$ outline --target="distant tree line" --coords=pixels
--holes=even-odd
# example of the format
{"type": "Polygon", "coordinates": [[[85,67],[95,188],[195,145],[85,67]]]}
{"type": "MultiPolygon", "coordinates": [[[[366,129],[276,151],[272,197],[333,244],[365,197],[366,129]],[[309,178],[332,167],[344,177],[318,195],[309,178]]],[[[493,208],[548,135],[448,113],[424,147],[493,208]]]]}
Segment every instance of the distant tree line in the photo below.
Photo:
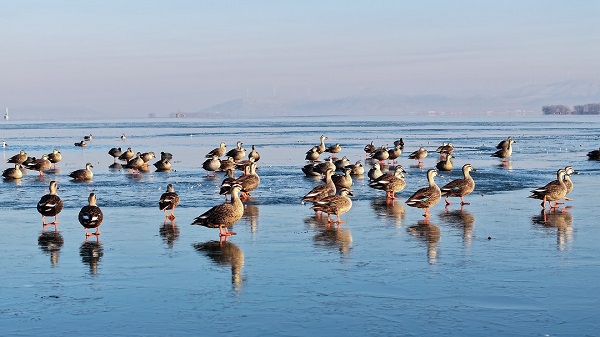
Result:
{"type": "Polygon", "coordinates": [[[595,115],[600,114],[600,103],[592,103],[590,104],[580,105],[576,105],[572,108],[564,105],[553,105],[543,106],[542,109],[543,113],[547,115],[553,114],[564,115],[572,114],[573,115],[595,115]]]}

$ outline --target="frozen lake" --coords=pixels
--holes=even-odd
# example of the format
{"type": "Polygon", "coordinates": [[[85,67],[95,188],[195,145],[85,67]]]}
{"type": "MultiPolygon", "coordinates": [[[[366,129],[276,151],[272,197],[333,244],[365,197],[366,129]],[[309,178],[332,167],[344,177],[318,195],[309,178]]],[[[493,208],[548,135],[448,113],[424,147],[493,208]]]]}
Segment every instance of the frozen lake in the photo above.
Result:
{"type": "Polygon", "coordinates": [[[3,122],[0,137],[10,145],[2,150],[4,162],[22,149],[35,158],[58,148],[64,156],[57,169],[40,178],[31,170],[19,181],[2,181],[0,192],[0,270],[4,271],[0,281],[0,324],[3,335],[71,335],[162,336],[201,335],[265,336],[347,335],[364,336],[415,335],[597,335],[600,301],[600,225],[596,217],[600,162],[587,160],[586,153],[600,147],[600,116],[394,116],[362,120],[356,117],[286,118],[227,121],[191,119],[153,119],[107,122],[3,122]],[[373,140],[376,146],[389,145],[402,136],[406,148],[398,162],[407,169],[407,186],[393,205],[386,204],[384,192],[369,188],[367,176],[353,180],[353,208],[341,218],[347,222],[338,229],[316,218],[309,205],[301,205],[300,198],[320,182],[302,174],[305,152],[318,143],[320,134],[328,136],[327,145],[342,144],[341,156],[365,163],[364,146],[373,140]],[[258,172],[262,180],[227,244],[218,245],[218,230],[189,225],[194,218],[225,199],[217,193],[224,174],[208,178],[201,167],[205,154],[223,141],[232,149],[239,139],[248,150],[254,144],[261,155],[258,172]],[[454,169],[435,179],[440,186],[462,175],[459,167],[468,162],[474,166],[475,191],[465,199],[471,203],[461,210],[457,197],[446,211],[442,201],[433,207],[429,226],[423,224],[422,210],[405,206],[404,201],[426,182],[425,172],[434,166],[439,156],[433,151],[445,141],[455,145],[454,169]],[[571,164],[577,171],[568,210],[543,214],[539,200],[527,198],[530,190],[555,179],[557,170],[571,164]],[[106,153],[112,147],[132,148],[134,152],[173,153],[173,171],[136,174],[109,168],[114,159],[106,153]],[[65,208],[59,216],[58,232],[43,227],[35,206],[52,179],[58,181],[65,208]],[[100,239],[86,239],[76,216],[91,192],[96,193],[105,218],[100,239]],[[165,222],[157,202],[169,182],[182,198],[173,224],[165,222]],[[490,156],[499,141],[509,136],[518,141],[506,166],[490,156]],[[67,174],[84,167],[87,162],[94,164],[92,183],[73,182],[67,174]],[[421,168],[406,156],[422,145],[430,151],[421,168]],[[85,149],[73,145],[90,133],[94,138],[85,149]]]}

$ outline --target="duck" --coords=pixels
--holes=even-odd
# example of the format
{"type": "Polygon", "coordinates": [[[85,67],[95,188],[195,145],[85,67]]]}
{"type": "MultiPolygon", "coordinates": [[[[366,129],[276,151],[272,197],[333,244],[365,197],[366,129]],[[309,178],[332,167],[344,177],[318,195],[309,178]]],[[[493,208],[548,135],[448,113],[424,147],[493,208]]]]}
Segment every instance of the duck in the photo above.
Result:
{"type": "Polygon", "coordinates": [[[133,158],[134,158],[136,154],[132,151],[131,147],[128,147],[127,150],[120,155],[119,155],[118,159],[123,161],[127,162],[133,158]]]}
{"type": "Polygon", "coordinates": [[[470,174],[471,171],[478,171],[470,164],[464,164],[462,168],[463,178],[453,180],[440,188],[442,196],[445,196],[445,202],[447,206],[451,204],[448,199],[450,197],[460,197],[461,201],[461,205],[469,205],[470,203],[464,201],[464,197],[472,193],[475,187],[475,183],[473,179],[470,174]]]}
{"type": "Polygon", "coordinates": [[[333,181],[336,188],[349,188],[352,186],[353,182],[351,175],[351,169],[349,168],[345,168],[344,170],[344,174],[336,174],[331,177],[332,181],[333,181]]]}
{"type": "Polygon", "coordinates": [[[97,237],[101,234],[100,231],[100,226],[103,220],[103,213],[101,209],[97,206],[97,198],[95,193],[91,193],[88,197],[88,205],[82,207],[78,215],[78,219],[80,223],[83,227],[85,232],[85,236],[88,237],[93,235],[97,237]],[[97,230],[93,233],[89,233],[87,229],[92,229],[94,228],[97,230]]]}
{"type": "Polygon", "coordinates": [[[496,144],[496,149],[500,149],[507,148],[511,143],[511,141],[514,142],[512,136],[509,136],[508,138],[499,142],[497,146],[496,144]]]}
{"type": "Polygon", "coordinates": [[[236,164],[232,157],[228,157],[227,159],[223,160],[220,161],[220,171],[226,172],[226,171],[230,169],[235,170],[236,166],[236,164]]]}
{"type": "Polygon", "coordinates": [[[223,156],[227,153],[226,144],[223,142],[221,142],[219,146],[220,147],[215,148],[207,153],[205,156],[205,158],[212,158],[215,154],[217,157],[221,157],[223,156]]]}
{"type": "Polygon", "coordinates": [[[358,161],[355,162],[357,163],[346,166],[346,167],[351,169],[351,173],[350,174],[354,176],[360,176],[364,175],[365,170],[363,164],[362,166],[362,162],[360,160],[358,161]]]}
{"type": "Polygon", "coordinates": [[[383,145],[372,154],[372,158],[379,161],[381,164],[381,162],[389,159],[389,153],[387,147],[384,145],[383,145]]]}
{"type": "Polygon", "coordinates": [[[171,160],[173,159],[173,155],[171,153],[167,152],[165,152],[161,151],[161,157],[160,155],[161,160],[171,160]]]}
{"type": "Polygon", "coordinates": [[[156,168],[157,172],[166,172],[171,171],[172,165],[169,159],[161,159],[153,164],[156,168]]]}
{"type": "MultiPolygon", "coordinates": [[[[572,181],[570,177],[572,173],[573,174],[577,174],[578,172],[571,166],[566,166],[565,169],[565,173],[564,182],[567,189],[566,195],[567,194],[568,194],[572,191],[574,186],[572,181]]],[[[565,196],[564,200],[573,200],[569,198],[565,196]]]]}
{"type": "Polygon", "coordinates": [[[206,171],[206,175],[207,177],[210,175],[209,172],[213,172],[213,176],[217,175],[216,171],[220,169],[221,165],[221,161],[220,161],[218,156],[213,154],[212,158],[208,159],[203,162],[202,167],[206,171]]]}
{"type": "Polygon", "coordinates": [[[385,191],[387,200],[393,200],[397,199],[394,194],[403,190],[406,186],[404,175],[406,172],[402,166],[398,165],[393,173],[388,173],[383,175],[369,183],[369,186],[372,188],[385,191]]]}
{"type": "Polygon", "coordinates": [[[381,165],[377,162],[375,162],[367,174],[370,180],[371,181],[372,181],[378,178],[383,175],[383,172],[381,170],[381,165]]]}
{"type": "Polygon", "coordinates": [[[135,170],[138,174],[142,169],[145,164],[142,158],[141,157],[141,153],[137,151],[135,158],[130,159],[125,166],[130,169],[135,170]]]}
{"type": "Polygon", "coordinates": [[[593,150],[587,153],[588,159],[591,160],[600,160],[600,149],[596,150],[593,150]]]}
{"type": "Polygon", "coordinates": [[[418,190],[410,197],[406,201],[405,203],[412,207],[422,208],[426,211],[423,215],[427,220],[431,215],[428,209],[438,203],[441,198],[441,193],[440,189],[434,181],[434,177],[438,176],[438,172],[434,169],[429,169],[427,172],[427,178],[429,185],[418,190]]]}
{"type": "Polygon", "coordinates": [[[336,170],[342,170],[347,166],[350,164],[350,160],[345,156],[341,157],[343,158],[334,161],[334,164],[336,168],[336,170]]]}
{"type": "MultiPolygon", "coordinates": [[[[302,197],[302,202],[310,202],[314,204],[315,202],[320,200],[328,196],[335,195],[336,191],[336,187],[331,178],[335,170],[328,168],[325,173],[325,179],[324,184],[318,185],[311,189],[307,194],[302,197]]],[[[317,210],[314,211],[317,213],[317,210]]]]}
{"type": "Polygon", "coordinates": [[[122,151],[121,147],[112,147],[108,152],[109,155],[113,157],[115,163],[116,161],[116,159],[119,158],[120,155],[121,157],[122,151]]]}
{"type": "Polygon", "coordinates": [[[2,148],[5,148],[9,146],[5,141],[2,141],[2,148]]]}
{"type": "Polygon", "coordinates": [[[316,146],[316,149],[319,154],[322,154],[324,151],[325,153],[326,148],[325,144],[325,140],[328,139],[325,135],[321,135],[320,138],[320,144],[316,146]]]}
{"type": "Polygon", "coordinates": [[[453,153],[454,149],[454,148],[453,144],[448,142],[449,143],[444,143],[436,149],[436,152],[441,154],[444,153],[453,153]]]}
{"type": "Polygon", "coordinates": [[[248,154],[248,158],[249,160],[252,159],[255,161],[253,162],[258,162],[260,159],[260,154],[256,150],[256,146],[254,145],[252,145],[252,149],[250,153],[248,154]]]}
{"type": "Polygon", "coordinates": [[[318,147],[316,146],[315,146],[310,149],[310,150],[306,152],[305,160],[312,162],[316,161],[318,160],[320,155],[318,151],[318,147]]]}
{"type": "Polygon", "coordinates": [[[82,169],[76,170],[70,173],[69,176],[75,180],[82,181],[87,181],[92,180],[93,176],[93,172],[89,169],[93,167],[91,163],[87,163],[85,169],[82,169]]]}
{"type": "Polygon", "coordinates": [[[225,195],[227,201],[227,193],[228,195],[232,184],[235,182],[234,169],[229,169],[226,171],[226,175],[221,184],[220,190],[219,193],[221,195],[225,195]]]}
{"type": "Polygon", "coordinates": [[[120,138],[121,138],[121,141],[125,141],[126,140],[126,136],[125,133],[123,133],[120,138]]]}
{"type": "Polygon", "coordinates": [[[92,134],[88,134],[90,135],[87,135],[83,137],[85,141],[91,141],[92,139],[92,134]]]}
{"type": "Polygon", "coordinates": [[[336,169],[336,167],[334,163],[333,162],[332,158],[327,158],[324,162],[317,164],[315,168],[317,172],[320,172],[323,176],[327,170],[328,169],[332,169],[334,172],[336,169]]]}
{"type": "Polygon", "coordinates": [[[566,196],[567,188],[564,179],[566,172],[564,169],[557,169],[557,176],[556,180],[552,181],[544,186],[530,191],[532,194],[528,197],[531,198],[542,200],[541,207],[545,209],[545,204],[547,201],[551,210],[557,208],[560,203],[558,201],[566,196]],[[551,204],[551,201],[555,201],[554,205],[551,204]]]}
{"type": "Polygon", "coordinates": [[[454,157],[451,153],[445,153],[442,160],[436,163],[436,168],[440,171],[451,171],[453,168],[453,164],[450,159],[454,157]]]}
{"type": "Polygon", "coordinates": [[[394,146],[400,146],[403,151],[404,147],[404,143],[402,138],[399,139],[393,142],[394,146]]]}
{"type": "Polygon", "coordinates": [[[312,163],[308,163],[302,167],[302,171],[304,172],[307,177],[317,176],[321,176],[322,174],[321,172],[317,170],[317,165],[312,163]]]}
{"type": "Polygon", "coordinates": [[[174,211],[176,207],[180,202],[180,198],[177,193],[176,193],[172,184],[168,184],[167,187],[166,192],[163,193],[158,201],[159,209],[164,212],[166,218],[172,220],[176,218],[174,211]],[[171,210],[170,215],[166,210],[171,210]]]}
{"type": "Polygon", "coordinates": [[[317,212],[327,213],[327,219],[329,223],[336,222],[338,225],[346,222],[341,220],[340,215],[347,213],[351,209],[352,205],[352,200],[349,198],[354,195],[350,189],[346,188],[341,188],[336,195],[332,195],[315,202],[311,208],[317,212]],[[336,221],[332,221],[331,217],[332,214],[337,216],[336,221]]]}
{"type": "Polygon", "coordinates": [[[213,207],[194,219],[191,225],[200,225],[209,228],[219,228],[219,237],[227,239],[230,236],[236,234],[233,232],[229,232],[228,227],[236,223],[243,216],[244,206],[239,196],[240,191],[242,190],[242,186],[238,184],[234,184],[230,186],[231,201],[213,207]]]}
{"type": "Polygon", "coordinates": [[[421,160],[425,158],[428,154],[428,152],[424,147],[420,147],[419,149],[411,153],[408,157],[408,159],[415,159],[419,162],[417,163],[420,164],[423,162],[421,160]]]}
{"type": "Polygon", "coordinates": [[[402,153],[402,149],[401,145],[395,145],[393,149],[388,149],[388,160],[392,160],[392,163],[396,164],[396,159],[400,157],[402,153]]]}
{"type": "Polygon", "coordinates": [[[246,152],[241,141],[237,141],[237,147],[228,151],[226,154],[226,156],[233,158],[236,162],[240,160],[246,156],[246,152]]]}
{"type": "Polygon", "coordinates": [[[62,156],[59,150],[55,149],[54,148],[53,152],[47,155],[48,156],[48,160],[52,163],[55,169],[56,169],[56,164],[62,160],[62,156]]]}
{"type": "Polygon", "coordinates": [[[368,144],[364,147],[365,157],[366,158],[370,157],[377,149],[375,145],[374,146],[374,141],[371,141],[370,144],[368,144]]]}
{"type": "Polygon", "coordinates": [[[341,146],[339,143],[334,144],[336,145],[332,145],[326,148],[325,151],[326,152],[328,152],[332,154],[332,157],[335,157],[335,154],[341,152],[342,147],[341,146]]]}
{"type": "Polygon", "coordinates": [[[2,176],[7,180],[12,180],[21,179],[23,175],[23,173],[21,170],[21,165],[16,163],[14,168],[8,168],[3,171],[2,176]]]}
{"type": "Polygon", "coordinates": [[[42,218],[42,223],[43,227],[50,225],[56,225],[59,223],[57,217],[64,207],[62,199],[57,195],[58,186],[56,181],[51,181],[49,185],[49,193],[41,197],[37,205],[37,211],[41,214],[42,218]],[[54,222],[46,222],[45,219],[46,216],[54,216],[54,222]]]}
{"type": "Polygon", "coordinates": [[[7,160],[7,163],[23,164],[27,159],[28,158],[27,154],[24,150],[20,150],[20,151],[18,154],[14,155],[7,160]]]}
{"type": "Polygon", "coordinates": [[[146,152],[141,154],[141,159],[145,162],[143,163],[147,163],[152,159],[156,157],[156,156],[154,152],[150,151],[151,152],[146,152]]]}
{"type": "MultiPolygon", "coordinates": [[[[492,154],[491,157],[495,157],[502,158],[502,162],[505,162],[507,158],[509,158],[512,154],[512,144],[517,142],[512,139],[512,137],[510,137],[506,140],[507,144],[506,147],[503,147],[492,154]]],[[[503,142],[502,141],[501,143],[497,145],[503,144],[503,142]]]]}
{"type": "Polygon", "coordinates": [[[32,169],[38,171],[40,176],[40,177],[44,176],[43,171],[48,170],[51,168],[51,163],[48,159],[48,155],[44,154],[40,159],[35,160],[26,166],[28,169],[32,169]]]}
{"type": "MultiPolygon", "coordinates": [[[[246,172],[248,167],[254,163],[254,158],[252,158],[245,160],[241,160],[237,162],[235,162],[235,168],[245,173],[246,172]]],[[[230,156],[229,158],[231,158],[230,156]]]]}
{"type": "Polygon", "coordinates": [[[240,197],[243,201],[251,198],[250,192],[254,190],[259,186],[260,182],[260,178],[256,172],[256,167],[257,167],[256,163],[252,163],[248,168],[245,174],[236,179],[233,184],[237,184],[242,186],[240,193],[240,197]]]}
{"type": "Polygon", "coordinates": [[[74,143],[75,146],[80,147],[86,147],[87,145],[86,141],[82,140],[79,142],[74,143]]]}

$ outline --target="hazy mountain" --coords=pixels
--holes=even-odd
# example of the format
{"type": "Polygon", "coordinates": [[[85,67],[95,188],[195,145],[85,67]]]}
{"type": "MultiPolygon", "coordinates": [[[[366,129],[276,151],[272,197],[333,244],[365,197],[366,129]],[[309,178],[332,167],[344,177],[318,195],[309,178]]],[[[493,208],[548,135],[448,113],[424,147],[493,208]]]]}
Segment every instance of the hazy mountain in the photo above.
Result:
{"type": "Polygon", "coordinates": [[[196,113],[186,114],[187,117],[200,116],[204,117],[218,116],[293,115],[352,114],[358,115],[371,114],[380,114],[426,113],[430,111],[447,112],[481,113],[490,111],[497,112],[523,111],[540,114],[543,105],[560,104],[570,106],[582,104],[600,102],[600,83],[588,81],[564,81],[557,83],[540,85],[530,85],[494,96],[453,97],[440,95],[406,95],[381,91],[374,89],[366,89],[356,94],[344,97],[329,99],[316,99],[286,100],[275,97],[267,98],[242,98],[232,100],[200,110],[196,113]]]}

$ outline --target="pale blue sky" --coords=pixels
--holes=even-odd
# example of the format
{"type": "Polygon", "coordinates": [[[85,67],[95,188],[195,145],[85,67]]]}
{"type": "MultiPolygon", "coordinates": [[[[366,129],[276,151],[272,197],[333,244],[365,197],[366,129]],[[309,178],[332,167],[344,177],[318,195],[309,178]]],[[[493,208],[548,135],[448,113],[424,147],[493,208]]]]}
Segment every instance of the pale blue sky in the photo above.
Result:
{"type": "Polygon", "coordinates": [[[14,111],[45,111],[89,109],[109,115],[129,115],[166,114],[177,110],[194,111],[227,100],[246,96],[265,97],[275,94],[285,98],[325,98],[352,95],[365,88],[407,94],[467,95],[500,92],[534,83],[550,83],[570,79],[600,80],[600,1],[216,1],[13,1],[1,0],[0,5],[0,106],[9,106],[14,111]]]}

